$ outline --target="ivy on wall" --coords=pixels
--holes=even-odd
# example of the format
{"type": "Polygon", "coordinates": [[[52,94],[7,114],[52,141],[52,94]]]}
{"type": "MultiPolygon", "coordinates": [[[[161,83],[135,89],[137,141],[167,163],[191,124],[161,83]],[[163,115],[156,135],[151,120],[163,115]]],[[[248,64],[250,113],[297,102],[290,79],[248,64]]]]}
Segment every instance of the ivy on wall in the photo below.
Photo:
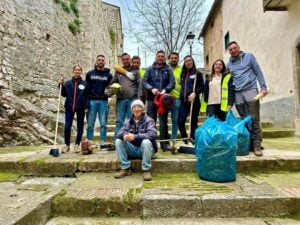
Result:
{"type": "Polygon", "coordinates": [[[113,46],[116,44],[116,32],[112,29],[114,28],[109,27],[109,34],[112,47],[113,46]]]}
{"type": "Polygon", "coordinates": [[[69,13],[73,13],[75,17],[72,21],[68,23],[68,27],[71,32],[75,35],[79,33],[80,33],[80,27],[81,23],[79,19],[79,12],[77,4],[78,0],[54,0],[55,3],[60,4],[64,12],[69,13]]]}

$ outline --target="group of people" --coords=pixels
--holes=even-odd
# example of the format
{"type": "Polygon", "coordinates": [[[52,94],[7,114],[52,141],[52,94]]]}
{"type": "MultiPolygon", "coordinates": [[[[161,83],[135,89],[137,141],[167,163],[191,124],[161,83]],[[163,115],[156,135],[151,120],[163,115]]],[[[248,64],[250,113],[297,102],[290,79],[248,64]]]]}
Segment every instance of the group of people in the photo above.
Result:
{"type": "Polygon", "coordinates": [[[211,74],[206,75],[205,83],[202,74],[197,68],[193,58],[190,54],[184,57],[183,67],[179,67],[179,53],[173,52],[168,56],[169,64],[167,64],[165,52],[161,50],[156,53],[155,62],[145,70],[140,68],[141,60],[138,55],[131,58],[129,54],[125,53],[121,55],[122,66],[126,73],[118,71],[112,76],[109,69],[105,67],[105,55],[98,55],[96,61],[95,68],[87,73],[85,82],[81,77],[82,69],[80,65],[74,65],[73,70],[73,76],[71,80],[65,82],[61,79],[62,90],[61,94],[66,97],[65,108],[65,127],[64,134],[66,146],[61,151],[66,152],[70,150],[70,135],[73,118],[75,113],[77,114],[77,135],[74,148],[76,153],[80,150],[79,146],[82,136],[85,113],[87,113],[87,140],[93,140],[95,123],[97,114],[100,122],[100,137],[101,141],[100,148],[106,146],[106,131],[109,109],[108,98],[116,93],[116,125],[114,138],[116,149],[120,162],[121,170],[115,174],[115,178],[122,178],[131,174],[131,158],[142,158],[143,179],[147,181],[152,179],[151,170],[151,158],[158,149],[156,141],[157,136],[156,123],[158,117],[159,123],[160,145],[164,151],[170,150],[168,126],[168,114],[171,113],[172,127],[171,138],[176,140],[178,128],[182,139],[186,142],[195,138],[195,131],[197,127],[199,112],[205,112],[207,116],[214,116],[224,121],[228,110],[235,106],[239,114],[243,118],[250,114],[253,120],[251,130],[251,141],[254,153],[257,157],[262,155],[261,147],[262,135],[260,124],[259,101],[253,100],[258,93],[257,80],[260,86],[260,95],[265,96],[268,92],[263,74],[253,54],[241,51],[238,43],[234,41],[228,44],[228,50],[231,56],[226,67],[224,61],[219,59],[213,63],[211,74]],[[189,114],[191,115],[190,122],[190,134],[187,133],[185,124],[189,114]],[[112,90],[114,84],[119,85],[112,90]]]}

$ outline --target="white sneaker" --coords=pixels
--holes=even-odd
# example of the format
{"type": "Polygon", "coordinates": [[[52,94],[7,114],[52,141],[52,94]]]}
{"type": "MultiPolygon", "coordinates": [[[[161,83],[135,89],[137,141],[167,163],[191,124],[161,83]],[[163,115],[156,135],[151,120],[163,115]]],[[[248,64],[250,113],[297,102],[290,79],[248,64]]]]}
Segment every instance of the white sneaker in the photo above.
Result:
{"type": "Polygon", "coordinates": [[[70,146],[65,146],[61,149],[61,153],[65,153],[70,151],[70,146]]]}
{"type": "Polygon", "coordinates": [[[81,151],[81,149],[79,145],[74,145],[74,152],[76,153],[80,153],[81,151]]]}

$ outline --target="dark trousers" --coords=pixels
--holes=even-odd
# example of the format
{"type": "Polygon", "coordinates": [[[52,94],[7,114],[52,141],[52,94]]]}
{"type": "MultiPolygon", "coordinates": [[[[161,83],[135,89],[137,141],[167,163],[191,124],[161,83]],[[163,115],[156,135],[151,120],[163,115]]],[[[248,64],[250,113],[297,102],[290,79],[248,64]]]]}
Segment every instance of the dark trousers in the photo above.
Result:
{"type": "MultiPolygon", "coordinates": [[[[168,113],[165,113],[167,114],[159,115],[159,123],[160,139],[170,139],[170,136],[168,132],[168,113]]],[[[152,118],[155,122],[156,125],[157,117],[157,106],[152,102],[154,101],[147,101],[147,115],[152,118]]],[[[161,142],[161,148],[165,148],[167,144],[169,144],[168,140],[167,142],[161,142]]]]}
{"type": "Polygon", "coordinates": [[[81,141],[83,133],[84,123],[84,119],[85,113],[84,109],[75,109],[75,112],[66,109],[65,114],[65,123],[64,134],[65,144],[68,146],[70,146],[70,140],[72,124],[74,117],[74,116],[76,112],[77,120],[77,134],[75,144],[79,145],[81,141]]]}
{"type": "MultiPolygon", "coordinates": [[[[180,131],[182,139],[188,137],[185,126],[186,120],[189,115],[191,106],[191,103],[182,100],[181,103],[179,110],[178,117],[178,127],[180,131]]],[[[194,139],[195,139],[195,131],[197,127],[198,121],[199,112],[200,108],[200,101],[197,97],[194,101],[193,106],[192,115],[190,119],[191,119],[191,132],[190,137],[194,139]]]]}
{"type": "Polygon", "coordinates": [[[222,111],[221,109],[221,105],[219,104],[213,104],[211,105],[207,105],[207,111],[206,113],[208,117],[215,117],[221,120],[221,121],[225,121],[226,117],[226,112],[222,111]]]}
{"type": "Polygon", "coordinates": [[[245,118],[247,115],[251,115],[252,117],[252,124],[249,128],[251,135],[251,139],[252,141],[259,140],[257,141],[262,141],[262,132],[260,124],[260,102],[258,101],[250,101],[252,102],[247,102],[242,104],[238,104],[237,103],[236,108],[241,118],[245,118]]]}

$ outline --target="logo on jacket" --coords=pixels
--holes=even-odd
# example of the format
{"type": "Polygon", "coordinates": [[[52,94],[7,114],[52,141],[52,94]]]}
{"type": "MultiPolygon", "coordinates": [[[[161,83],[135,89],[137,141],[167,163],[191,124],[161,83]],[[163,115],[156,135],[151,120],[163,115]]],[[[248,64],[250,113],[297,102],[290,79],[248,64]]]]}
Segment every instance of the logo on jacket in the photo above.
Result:
{"type": "Polygon", "coordinates": [[[85,89],[85,86],[81,84],[78,86],[78,89],[83,90],[85,89]]]}

